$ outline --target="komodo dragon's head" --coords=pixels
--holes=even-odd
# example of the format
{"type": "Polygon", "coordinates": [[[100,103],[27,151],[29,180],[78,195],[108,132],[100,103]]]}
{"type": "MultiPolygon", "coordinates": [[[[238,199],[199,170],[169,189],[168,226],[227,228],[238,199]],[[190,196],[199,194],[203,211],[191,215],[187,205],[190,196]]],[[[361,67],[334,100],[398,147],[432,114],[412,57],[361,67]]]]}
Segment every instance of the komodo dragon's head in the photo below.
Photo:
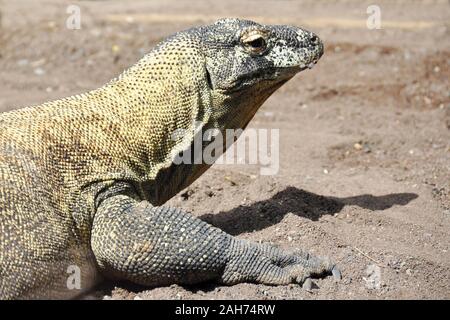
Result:
{"type": "Polygon", "coordinates": [[[272,93],[299,72],[314,65],[323,54],[323,45],[318,36],[311,32],[294,26],[278,25],[262,25],[251,21],[235,19],[221,19],[212,25],[197,29],[200,35],[202,50],[206,61],[205,70],[209,85],[213,93],[215,112],[216,117],[223,120],[218,123],[225,123],[227,128],[244,128],[262,104],[272,93]]]}
{"type": "Polygon", "coordinates": [[[246,20],[232,19],[220,19],[213,25],[197,29],[201,34],[203,50],[206,60],[206,70],[209,74],[211,88],[229,94],[235,92],[244,91],[253,87],[263,87],[270,91],[275,85],[281,82],[285,82],[299,72],[316,63],[323,53],[323,45],[319,38],[313,33],[297,27],[281,25],[268,26],[246,20]]]}

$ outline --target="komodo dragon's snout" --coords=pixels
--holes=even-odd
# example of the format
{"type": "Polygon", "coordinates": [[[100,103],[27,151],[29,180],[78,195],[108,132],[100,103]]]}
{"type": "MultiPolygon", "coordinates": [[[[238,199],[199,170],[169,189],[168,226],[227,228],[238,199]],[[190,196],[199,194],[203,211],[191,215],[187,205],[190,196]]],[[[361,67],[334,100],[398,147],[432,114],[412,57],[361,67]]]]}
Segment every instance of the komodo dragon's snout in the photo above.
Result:
{"type": "Polygon", "coordinates": [[[311,32],[292,26],[271,26],[238,19],[222,19],[213,24],[195,28],[175,34],[162,42],[133,66],[101,88],[80,95],[0,114],[0,298],[71,298],[89,290],[103,277],[129,280],[142,285],[157,286],[173,284],[191,284],[209,281],[230,285],[246,281],[276,285],[295,283],[310,285],[310,277],[331,273],[339,277],[339,272],[329,260],[313,257],[306,253],[289,253],[272,246],[250,242],[230,235],[176,208],[164,206],[165,202],[198,178],[211,164],[188,161],[176,162],[177,156],[195,146],[195,129],[244,129],[263,102],[277,89],[297,73],[314,65],[323,53],[323,43],[311,32]],[[173,135],[181,130],[185,134],[173,135]]]}

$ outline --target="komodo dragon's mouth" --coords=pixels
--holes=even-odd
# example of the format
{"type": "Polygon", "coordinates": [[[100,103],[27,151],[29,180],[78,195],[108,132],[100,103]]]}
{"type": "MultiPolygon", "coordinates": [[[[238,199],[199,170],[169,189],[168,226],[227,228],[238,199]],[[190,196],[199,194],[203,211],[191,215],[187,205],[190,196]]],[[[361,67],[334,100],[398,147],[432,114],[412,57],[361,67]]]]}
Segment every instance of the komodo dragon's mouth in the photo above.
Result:
{"type": "Polygon", "coordinates": [[[264,72],[256,72],[251,74],[251,77],[247,76],[236,79],[230,86],[235,89],[226,91],[232,92],[236,92],[241,91],[247,89],[254,84],[248,80],[257,78],[262,79],[259,81],[269,82],[274,85],[283,84],[293,77],[298,73],[303,71],[307,69],[312,69],[317,62],[316,60],[307,65],[291,66],[289,67],[267,70],[264,72]]]}

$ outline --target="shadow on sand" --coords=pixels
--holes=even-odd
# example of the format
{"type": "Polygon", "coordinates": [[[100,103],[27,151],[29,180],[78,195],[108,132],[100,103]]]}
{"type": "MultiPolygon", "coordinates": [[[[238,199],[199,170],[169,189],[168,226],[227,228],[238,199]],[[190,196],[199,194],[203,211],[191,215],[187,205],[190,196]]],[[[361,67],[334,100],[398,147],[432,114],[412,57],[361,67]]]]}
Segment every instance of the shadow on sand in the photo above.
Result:
{"type": "Polygon", "coordinates": [[[232,210],[215,214],[206,214],[199,218],[233,235],[237,235],[246,232],[251,232],[255,230],[261,230],[280,222],[288,212],[316,221],[323,215],[332,215],[339,212],[347,205],[354,205],[374,211],[387,209],[395,205],[405,205],[419,196],[413,193],[400,193],[377,196],[367,194],[342,198],[318,195],[310,192],[293,187],[289,187],[276,194],[270,199],[254,203],[247,206],[240,206],[232,210]]]}

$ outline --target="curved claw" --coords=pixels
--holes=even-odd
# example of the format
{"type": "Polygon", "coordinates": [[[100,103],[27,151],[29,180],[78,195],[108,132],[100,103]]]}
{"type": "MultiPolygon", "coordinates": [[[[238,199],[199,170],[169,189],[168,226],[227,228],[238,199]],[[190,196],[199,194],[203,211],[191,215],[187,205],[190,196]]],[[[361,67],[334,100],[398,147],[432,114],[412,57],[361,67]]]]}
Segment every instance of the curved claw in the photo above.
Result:
{"type": "Polygon", "coordinates": [[[313,284],[312,279],[308,277],[309,278],[306,278],[302,285],[302,288],[307,291],[312,291],[312,288],[313,284]]]}
{"type": "Polygon", "coordinates": [[[335,279],[340,280],[342,279],[342,276],[340,270],[335,266],[334,266],[331,271],[332,274],[335,279]]]}

